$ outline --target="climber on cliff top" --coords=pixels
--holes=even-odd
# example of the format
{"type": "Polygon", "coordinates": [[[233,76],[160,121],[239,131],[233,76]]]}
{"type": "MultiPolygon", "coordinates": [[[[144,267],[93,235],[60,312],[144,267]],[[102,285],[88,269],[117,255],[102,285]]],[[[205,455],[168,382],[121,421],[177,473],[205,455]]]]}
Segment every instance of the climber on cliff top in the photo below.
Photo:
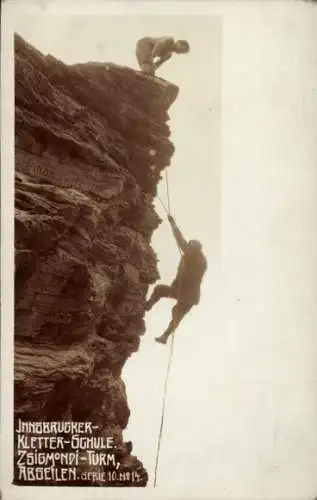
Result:
{"type": "Polygon", "coordinates": [[[172,57],[172,53],[182,54],[189,52],[190,48],[189,43],[185,40],[180,40],[176,41],[171,37],[162,37],[156,38],[148,37],[144,37],[137,42],[136,49],[136,54],[137,60],[142,72],[155,76],[155,71],[166,61],[172,57]]]}
{"type": "Polygon", "coordinates": [[[172,319],[166,331],[159,337],[155,339],[158,343],[166,344],[169,337],[175,330],[183,318],[193,306],[198,304],[200,300],[200,288],[203,277],[207,269],[207,262],[202,250],[202,246],[200,242],[196,240],[192,240],[186,241],[176,224],[172,216],[168,217],[176,241],[182,253],[180,264],[179,264],[176,277],[171,285],[157,285],[154,290],[150,298],[146,303],[146,310],[150,310],[156,302],[163,298],[172,298],[178,300],[172,310],[172,319]]]}

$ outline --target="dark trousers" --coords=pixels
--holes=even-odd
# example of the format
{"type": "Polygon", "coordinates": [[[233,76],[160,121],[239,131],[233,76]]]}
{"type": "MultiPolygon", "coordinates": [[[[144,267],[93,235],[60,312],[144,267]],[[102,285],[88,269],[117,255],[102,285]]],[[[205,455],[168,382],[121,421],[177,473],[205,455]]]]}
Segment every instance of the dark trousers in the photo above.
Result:
{"type": "MultiPolygon", "coordinates": [[[[178,300],[172,310],[172,319],[168,326],[167,330],[163,334],[168,335],[174,331],[185,316],[193,306],[193,304],[185,303],[180,300],[178,300]]],[[[147,304],[147,308],[148,310],[152,308],[154,304],[158,302],[162,298],[171,298],[178,299],[177,294],[177,288],[172,286],[164,285],[157,285],[154,290],[147,304]]]]}

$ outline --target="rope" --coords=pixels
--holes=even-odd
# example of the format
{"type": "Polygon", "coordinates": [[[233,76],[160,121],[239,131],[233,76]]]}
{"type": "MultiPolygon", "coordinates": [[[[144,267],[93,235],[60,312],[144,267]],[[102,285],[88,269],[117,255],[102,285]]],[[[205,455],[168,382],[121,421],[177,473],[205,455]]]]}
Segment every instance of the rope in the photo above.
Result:
{"type": "MultiPolygon", "coordinates": [[[[166,207],[166,206],[157,192],[157,196],[162,206],[162,207],[168,216],[171,215],[170,202],[169,187],[168,174],[166,169],[165,171],[166,189],[167,197],[167,201],[168,207],[166,207]]],[[[178,243],[176,241],[178,249],[181,255],[182,255],[182,251],[178,243]]]]}
{"type": "Polygon", "coordinates": [[[164,424],[165,412],[167,395],[167,391],[169,375],[170,370],[172,362],[173,349],[174,345],[174,333],[173,331],[172,336],[171,345],[169,358],[166,375],[165,380],[163,395],[163,401],[161,418],[159,434],[158,441],[156,459],[155,465],[154,480],[154,487],[156,487],[157,477],[157,473],[159,460],[160,450],[164,424]]]}
{"type": "Polygon", "coordinates": [[[161,198],[157,192],[157,196],[163,208],[167,215],[171,215],[170,202],[169,186],[167,170],[165,170],[166,189],[167,199],[167,208],[166,206],[163,202],[161,198]]]}
{"type": "MultiPolygon", "coordinates": [[[[165,413],[167,397],[167,392],[169,375],[172,362],[173,353],[174,347],[174,330],[172,335],[169,358],[168,363],[164,386],[163,395],[163,400],[161,417],[157,448],[155,467],[154,476],[154,487],[156,487],[158,466],[160,453],[161,443],[164,425],[165,413]]],[[[167,195],[168,209],[164,204],[159,195],[157,195],[160,202],[167,215],[171,215],[170,207],[169,184],[168,179],[167,170],[165,170],[166,182],[166,191],[167,195]]],[[[181,249],[177,242],[177,246],[180,253],[182,255],[181,249]]],[[[179,282],[178,291],[181,284],[179,282]]]]}
{"type": "Polygon", "coordinates": [[[169,214],[169,212],[165,205],[160,197],[158,193],[157,192],[157,196],[162,206],[162,207],[166,213],[168,216],[169,214]]]}

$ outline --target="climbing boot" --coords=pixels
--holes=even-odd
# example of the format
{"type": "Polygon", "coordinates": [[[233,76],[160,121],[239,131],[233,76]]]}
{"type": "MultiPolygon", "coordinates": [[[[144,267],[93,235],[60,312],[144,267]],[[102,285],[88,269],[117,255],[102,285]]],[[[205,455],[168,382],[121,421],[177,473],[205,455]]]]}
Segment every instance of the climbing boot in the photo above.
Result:
{"type": "Polygon", "coordinates": [[[155,338],[155,341],[162,344],[166,344],[169,336],[169,333],[164,333],[159,337],[155,338]]]}

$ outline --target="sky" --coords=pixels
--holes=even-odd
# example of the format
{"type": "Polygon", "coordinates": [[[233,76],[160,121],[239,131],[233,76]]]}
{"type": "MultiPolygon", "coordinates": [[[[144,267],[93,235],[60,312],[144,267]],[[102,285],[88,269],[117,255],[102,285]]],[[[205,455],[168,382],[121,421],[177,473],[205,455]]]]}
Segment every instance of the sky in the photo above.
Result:
{"type": "MultiPolygon", "coordinates": [[[[201,303],[188,314],[176,333],[158,475],[158,490],[180,498],[202,497],[232,499],[313,498],[317,493],[317,409],[315,337],[316,311],[316,185],[316,48],[316,10],[304,2],[216,2],[174,2],[146,5],[136,2],[138,16],[125,3],[122,16],[56,16],[48,12],[39,19],[20,16],[14,24],[17,32],[44,53],[50,53],[67,63],[94,61],[110,61],[137,69],[134,53],[135,42],[140,36],[168,34],[190,40],[191,53],[168,60],[158,75],[179,85],[180,93],[170,112],[170,124],[176,151],[169,170],[172,210],[186,237],[201,239],[209,266],[203,283],[201,303]]],[[[155,343],[153,338],[163,331],[169,321],[172,304],[166,299],[147,314],[147,332],[142,338],[141,349],[130,358],[123,372],[131,414],[124,438],[133,440],[135,454],[141,458],[149,472],[152,485],[164,380],[169,354],[168,348],[155,343]]],[[[179,257],[168,224],[165,220],[153,237],[153,246],[158,254],[161,280],[168,283],[173,279],[179,257]]],[[[165,197],[164,184],[160,186],[160,196],[165,197]]],[[[156,210],[164,217],[159,203],[156,210]]]]}

